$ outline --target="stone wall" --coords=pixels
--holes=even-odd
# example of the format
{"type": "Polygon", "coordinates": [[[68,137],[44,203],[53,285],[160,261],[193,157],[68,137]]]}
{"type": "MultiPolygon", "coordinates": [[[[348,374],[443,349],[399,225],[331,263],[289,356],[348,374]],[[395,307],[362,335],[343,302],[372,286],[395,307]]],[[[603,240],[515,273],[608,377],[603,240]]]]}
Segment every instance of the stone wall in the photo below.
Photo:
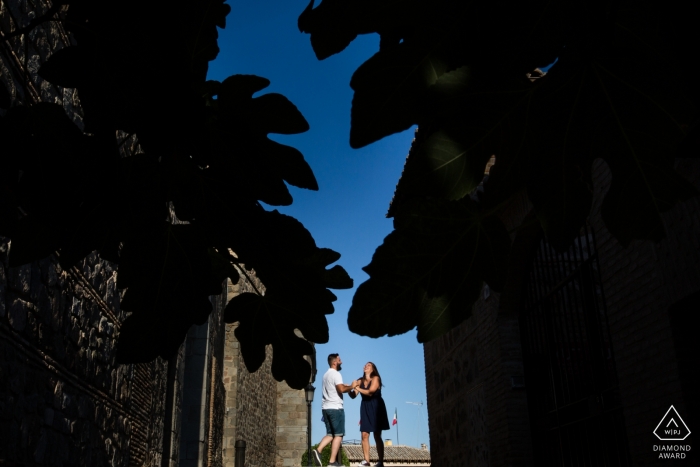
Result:
{"type": "MultiPolygon", "coordinates": [[[[240,354],[240,346],[234,334],[237,324],[227,324],[225,329],[226,335],[223,371],[223,383],[226,392],[223,445],[223,461],[225,467],[233,467],[235,456],[235,440],[246,440],[246,467],[289,466],[299,466],[302,453],[306,450],[307,436],[307,410],[303,390],[292,390],[285,382],[279,383],[271,376],[272,351],[268,345],[265,362],[256,373],[249,373],[240,354]]],[[[253,274],[249,273],[250,282],[242,278],[236,285],[228,283],[228,300],[243,292],[264,291],[264,287],[253,274]]]]}
{"type": "Polygon", "coordinates": [[[0,459],[35,465],[160,465],[166,365],[161,359],[149,364],[118,366],[114,359],[114,345],[123,315],[119,308],[119,296],[115,289],[115,274],[113,266],[92,255],[70,271],[63,271],[53,257],[17,268],[7,268],[8,243],[2,240],[0,248],[0,340],[0,459]]]}
{"type": "MultiPolygon", "coordinates": [[[[272,352],[271,347],[267,348],[265,361],[256,373],[248,373],[241,355],[239,345],[234,334],[237,324],[227,324],[225,329],[226,335],[224,358],[224,385],[226,389],[226,414],[224,422],[223,458],[226,467],[233,466],[235,455],[235,440],[246,440],[246,467],[262,467],[275,465],[276,447],[276,407],[277,383],[271,375],[272,352]]],[[[249,281],[243,275],[238,283],[227,287],[227,301],[241,293],[259,291],[264,292],[264,287],[253,273],[248,273],[249,281]]]]}
{"type": "Polygon", "coordinates": [[[226,414],[224,409],[226,401],[226,390],[223,382],[223,378],[226,331],[223,319],[223,314],[227,301],[227,287],[225,287],[223,293],[211,298],[214,309],[209,318],[210,326],[210,342],[212,359],[210,360],[208,374],[208,407],[209,417],[207,467],[223,467],[223,449],[224,423],[226,414]]]}
{"type": "Polygon", "coordinates": [[[305,398],[305,391],[292,389],[285,382],[277,383],[277,418],[276,422],[277,428],[276,440],[277,454],[275,467],[299,466],[302,454],[307,450],[307,439],[308,411],[305,398]]]}
{"type": "MultiPolygon", "coordinates": [[[[113,347],[125,314],[120,310],[115,267],[92,254],[70,270],[62,270],[54,255],[17,268],[9,268],[7,261],[11,242],[0,237],[0,463],[9,465],[60,466],[97,465],[126,466],[161,466],[167,364],[160,359],[148,364],[117,366],[113,347]]],[[[30,105],[41,101],[61,104],[70,118],[82,129],[82,115],[76,90],[56,87],[37,76],[38,66],[53,53],[70,44],[71,40],[58,22],[48,22],[29,33],[0,43],[0,80],[11,96],[13,105],[30,105]]],[[[50,5],[44,1],[19,0],[0,3],[0,29],[7,34],[47,9],[50,5]]],[[[60,203],[60,187],[56,187],[56,200],[60,203]]]]}

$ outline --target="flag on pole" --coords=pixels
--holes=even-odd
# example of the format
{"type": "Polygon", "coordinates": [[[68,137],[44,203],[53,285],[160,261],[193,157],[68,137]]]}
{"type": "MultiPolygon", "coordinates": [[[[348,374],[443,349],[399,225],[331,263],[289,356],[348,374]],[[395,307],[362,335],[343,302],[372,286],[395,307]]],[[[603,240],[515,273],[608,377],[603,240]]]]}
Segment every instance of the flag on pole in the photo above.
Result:
{"type": "Polygon", "coordinates": [[[397,424],[397,413],[395,408],[395,412],[392,423],[392,426],[397,424]]]}

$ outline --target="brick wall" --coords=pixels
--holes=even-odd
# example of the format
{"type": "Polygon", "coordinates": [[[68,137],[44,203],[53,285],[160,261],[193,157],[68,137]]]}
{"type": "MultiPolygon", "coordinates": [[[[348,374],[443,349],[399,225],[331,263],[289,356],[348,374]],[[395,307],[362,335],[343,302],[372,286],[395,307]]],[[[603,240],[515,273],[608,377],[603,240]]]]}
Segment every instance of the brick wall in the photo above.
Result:
{"type": "Polygon", "coordinates": [[[490,447],[489,439],[494,428],[489,426],[487,396],[495,372],[493,357],[494,335],[497,299],[492,294],[487,300],[481,299],[471,317],[439,339],[424,344],[428,412],[432,465],[488,467],[494,454],[490,447]]]}
{"type": "MultiPolygon", "coordinates": [[[[669,236],[660,242],[635,241],[625,249],[611,236],[600,219],[601,196],[608,188],[612,177],[606,164],[599,160],[594,165],[596,199],[590,220],[596,234],[608,311],[608,317],[613,343],[630,451],[635,465],[655,465],[658,459],[650,452],[656,439],[651,433],[672,403],[683,417],[687,416],[685,399],[682,392],[673,334],[668,314],[670,306],[700,289],[700,200],[696,197],[677,206],[662,216],[669,236]]],[[[700,187],[700,165],[691,161],[677,161],[679,171],[700,187]]]]}
{"type": "MultiPolygon", "coordinates": [[[[602,197],[609,187],[611,176],[606,164],[600,160],[593,163],[594,202],[589,221],[596,235],[598,253],[630,452],[635,465],[654,465],[657,461],[651,449],[656,440],[651,432],[672,403],[686,420],[692,419],[679,376],[677,348],[688,348],[688,343],[677,345],[668,312],[669,307],[700,290],[700,200],[696,197],[677,206],[663,216],[669,236],[660,242],[636,241],[624,249],[608,232],[600,217],[602,197]]],[[[528,251],[539,239],[536,233],[521,231],[515,239],[508,282],[502,294],[489,293],[489,298],[482,297],[475,305],[471,317],[446,335],[424,345],[431,449],[434,465],[533,465],[526,392],[512,385],[523,374],[522,355],[517,317],[524,269],[530,260],[528,251]]],[[[531,207],[524,197],[514,203],[503,219],[509,227],[519,225],[531,207]]],[[[700,189],[700,164],[692,161],[677,161],[678,169],[700,189]]]]}
{"type": "MultiPolygon", "coordinates": [[[[480,298],[475,304],[469,318],[442,337],[424,345],[428,411],[432,461],[434,465],[456,466],[529,465],[531,461],[530,434],[526,393],[519,383],[524,375],[517,313],[519,301],[506,291],[501,295],[484,286],[480,298]]],[[[521,223],[531,207],[523,195],[510,206],[503,219],[509,229],[521,223]]],[[[521,272],[513,271],[506,282],[512,289],[517,289],[521,272]]]]}

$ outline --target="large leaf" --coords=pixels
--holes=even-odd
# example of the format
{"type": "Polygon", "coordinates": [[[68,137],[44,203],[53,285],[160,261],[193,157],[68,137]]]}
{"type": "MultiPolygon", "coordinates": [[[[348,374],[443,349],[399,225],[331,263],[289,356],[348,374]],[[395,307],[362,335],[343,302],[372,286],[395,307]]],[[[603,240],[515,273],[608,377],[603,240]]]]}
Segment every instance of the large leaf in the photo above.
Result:
{"type": "Polygon", "coordinates": [[[289,205],[293,201],[284,181],[299,187],[316,190],[318,186],[312,171],[298,150],[272,141],[268,137],[268,133],[295,134],[309,130],[308,124],[296,107],[284,97],[278,94],[268,94],[253,98],[253,94],[269,84],[269,80],[249,75],[234,75],[219,83],[212,81],[208,82],[209,89],[214,89],[219,98],[212,102],[213,113],[209,132],[212,151],[209,163],[219,177],[226,177],[226,183],[235,185],[260,200],[272,205],[289,205]]]}
{"type": "Polygon", "coordinates": [[[480,213],[476,202],[467,197],[461,201],[443,202],[424,202],[408,207],[397,216],[396,228],[376,251],[370,264],[364,268],[371,278],[359,286],[349,313],[348,321],[351,331],[373,337],[403,333],[417,326],[419,342],[426,342],[439,336],[468,317],[484,281],[497,290],[502,286],[505,278],[510,241],[507,231],[498,218],[480,213]]]}
{"type": "Polygon", "coordinates": [[[337,265],[327,270],[328,265],[336,261],[341,255],[331,250],[318,248],[307,230],[295,219],[277,212],[260,211],[249,218],[247,224],[250,228],[236,233],[230,240],[240,260],[249,268],[254,269],[257,276],[265,285],[265,295],[243,294],[232,300],[227,307],[225,317],[226,322],[240,322],[236,334],[240,334],[242,354],[249,371],[254,371],[261,365],[265,355],[265,346],[271,343],[273,347],[273,376],[279,380],[285,379],[290,386],[301,388],[309,382],[298,375],[297,368],[306,368],[301,358],[310,349],[300,342],[294,332],[297,328],[306,340],[324,344],[329,338],[325,314],[333,313],[333,303],[337,297],[326,288],[351,288],[353,283],[343,268],[337,265]]]}
{"type": "Polygon", "coordinates": [[[52,54],[47,61],[42,64],[39,70],[39,75],[43,78],[57,85],[69,88],[75,88],[83,84],[90,79],[94,70],[91,61],[84,48],[75,46],[70,46],[57,51],[52,54]]]}
{"type": "Polygon", "coordinates": [[[11,95],[4,83],[0,82],[0,109],[7,109],[10,107],[12,99],[11,100],[11,95]]]}
{"type": "MultiPolygon", "coordinates": [[[[250,293],[244,293],[233,298],[227,306],[225,317],[226,322],[239,322],[235,334],[241,345],[241,352],[249,372],[257,371],[264,361],[266,345],[271,344],[273,349],[272,375],[278,381],[286,380],[289,386],[296,389],[301,389],[307,385],[310,377],[311,367],[303,357],[313,355],[313,349],[307,340],[299,338],[294,331],[295,320],[291,310],[286,309],[274,296],[263,296],[250,293]]],[[[327,327],[324,316],[316,320],[317,326],[325,326],[326,339],[318,342],[327,342],[327,327]]]]}
{"type": "Polygon", "coordinates": [[[428,90],[449,67],[447,61],[436,52],[427,47],[404,43],[384,51],[380,51],[361,66],[354,74],[350,84],[355,92],[353,99],[350,144],[353,148],[360,148],[391,134],[406,130],[412,125],[418,123],[422,101],[428,90]]]}

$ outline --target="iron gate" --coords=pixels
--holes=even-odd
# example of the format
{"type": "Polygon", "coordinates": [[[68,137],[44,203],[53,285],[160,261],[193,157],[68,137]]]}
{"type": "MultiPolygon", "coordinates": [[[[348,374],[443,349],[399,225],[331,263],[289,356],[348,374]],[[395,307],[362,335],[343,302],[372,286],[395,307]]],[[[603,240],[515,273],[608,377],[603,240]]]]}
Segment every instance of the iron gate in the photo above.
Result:
{"type": "Polygon", "coordinates": [[[544,239],[540,244],[529,272],[523,311],[520,316],[525,376],[535,459],[538,465],[557,466],[625,466],[630,464],[615,367],[607,320],[604,294],[600,276],[594,233],[587,227],[566,253],[556,253],[544,239]]]}

